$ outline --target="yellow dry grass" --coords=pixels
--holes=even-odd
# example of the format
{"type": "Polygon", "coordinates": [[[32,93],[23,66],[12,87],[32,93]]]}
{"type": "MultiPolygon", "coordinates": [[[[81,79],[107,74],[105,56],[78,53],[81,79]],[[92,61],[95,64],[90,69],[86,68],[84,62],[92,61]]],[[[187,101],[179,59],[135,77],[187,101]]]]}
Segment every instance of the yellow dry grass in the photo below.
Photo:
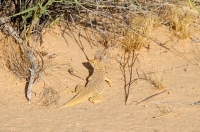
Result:
{"type": "Polygon", "coordinates": [[[130,18],[129,27],[125,29],[121,30],[123,31],[122,35],[119,40],[122,47],[126,52],[137,51],[144,47],[148,48],[149,38],[152,32],[156,27],[161,25],[162,24],[168,26],[178,38],[183,39],[190,38],[195,29],[195,26],[193,25],[197,19],[198,12],[194,10],[190,9],[190,7],[188,6],[181,7],[174,5],[166,5],[161,9],[154,12],[141,13],[134,15],[130,18]]]}
{"type": "Polygon", "coordinates": [[[173,72],[169,73],[171,74],[167,73],[167,74],[162,71],[163,70],[159,71],[161,70],[156,70],[156,71],[152,73],[149,75],[148,75],[145,73],[142,74],[141,78],[142,78],[147,81],[151,84],[156,88],[159,90],[164,90],[162,91],[166,90],[166,88],[172,78],[173,74],[173,72]]]}
{"type": "Polygon", "coordinates": [[[7,67],[2,67],[5,69],[7,68],[16,75],[21,78],[28,78],[30,76],[30,72],[29,69],[31,66],[30,60],[29,59],[26,55],[24,50],[23,49],[22,45],[21,45],[17,43],[10,37],[6,37],[1,39],[1,47],[0,51],[1,55],[0,56],[2,60],[2,63],[7,67]]]}
{"type": "Polygon", "coordinates": [[[170,27],[174,32],[174,33],[178,38],[183,39],[190,38],[192,34],[194,31],[194,26],[192,25],[194,22],[198,13],[196,11],[192,10],[188,7],[187,6],[183,7],[179,7],[174,5],[172,6],[166,6],[165,9],[164,8],[160,17],[164,24],[170,27]]]}
{"type": "Polygon", "coordinates": [[[120,40],[123,48],[126,52],[137,51],[141,49],[143,47],[147,47],[148,45],[148,38],[153,30],[155,26],[159,25],[159,20],[157,16],[153,14],[141,15],[141,14],[139,15],[135,15],[131,20],[131,28],[127,28],[129,29],[125,30],[124,36],[122,36],[120,40]]]}

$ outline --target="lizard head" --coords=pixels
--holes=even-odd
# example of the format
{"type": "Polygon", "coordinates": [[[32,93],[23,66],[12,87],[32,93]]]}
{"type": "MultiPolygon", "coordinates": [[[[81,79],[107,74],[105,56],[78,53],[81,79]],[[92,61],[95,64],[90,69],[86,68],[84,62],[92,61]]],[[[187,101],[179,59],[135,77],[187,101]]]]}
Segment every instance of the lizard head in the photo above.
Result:
{"type": "Polygon", "coordinates": [[[96,59],[91,59],[93,60],[89,60],[89,62],[92,66],[93,68],[97,68],[98,70],[98,66],[102,65],[100,64],[101,62],[100,61],[96,59]]]}

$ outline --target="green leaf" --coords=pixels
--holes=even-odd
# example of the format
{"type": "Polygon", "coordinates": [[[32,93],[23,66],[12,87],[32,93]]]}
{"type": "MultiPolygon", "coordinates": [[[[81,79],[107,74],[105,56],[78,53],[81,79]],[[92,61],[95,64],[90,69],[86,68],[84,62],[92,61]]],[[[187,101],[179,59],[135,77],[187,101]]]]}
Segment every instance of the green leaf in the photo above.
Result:
{"type": "Polygon", "coordinates": [[[37,6],[33,6],[35,7],[32,7],[20,12],[11,16],[8,17],[13,17],[21,15],[26,13],[31,12],[37,8],[37,6]]]}

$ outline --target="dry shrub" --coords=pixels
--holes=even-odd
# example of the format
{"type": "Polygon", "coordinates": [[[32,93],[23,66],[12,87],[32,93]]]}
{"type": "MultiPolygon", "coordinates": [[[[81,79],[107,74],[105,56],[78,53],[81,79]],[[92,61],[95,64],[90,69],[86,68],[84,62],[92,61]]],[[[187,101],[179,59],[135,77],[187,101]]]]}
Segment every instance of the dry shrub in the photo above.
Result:
{"type": "MultiPolygon", "coordinates": [[[[2,62],[6,67],[7,68],[3,67],[4,69],[8,68],[7,69],[14,73],[17,77],[25,79],[29,79],[30,77],[30,68],[32,67],[31,64],[30,60],[25,51],[22,45],[17,43],[13,38],[8,36],[9,37],[2,38],[1,41],[1,45],[0,49],[1,57],[3,62],[2,62]]],[[[34,64],[35,62],[36,80],[39,76],[39,75],[43,70],[43,60],[41,55],[35,50],[33,50],[34,56],[35,56],[34,60],[35,58],[34,64]]]]}
{"type": "Polygon", "coordinates": [[[166,6],[164,10],[162,10],[161,17],[161,18],[163,21],[163,23],[169,26],[170,26],[171,29],[173,29],[176,36],[182,39],[185,39],[191,37],[192,33],[194,32],[194,28],[192,24],[196,18],[196,14],[197,14],[194,10],[190,10],[189,7],[178,7],[174,5],[172,6],[166,6]]]}
{"type": "Polygon", "coordinates": [[[141,49],[143,47],[147,47],[148,43],[148,38],[153,30],[155,26],[159,25],[159,21],[158,17],[154,14],[150,14],[150,13],[145,15],[143,14],[134,15],[131,19],[130,26],[131,27],[126,30],[125,31],[124,36],[121,37],[121,44],[125,51],[129,52],[132,51],[137,51],[141,49]]]}
{"type": "Polygon", "coordinates": [[[1,40],[1,57],[4,62],[3,62],[6,67],[16,75],[21,78],[28,78],[30,76],[30,72],[29,69],[31,66],[31,64],[28,57],[26,55],[24,50],[23,49],[22,45],[21,45],[17,43],[10,37],[6,37],[1,40]]]}

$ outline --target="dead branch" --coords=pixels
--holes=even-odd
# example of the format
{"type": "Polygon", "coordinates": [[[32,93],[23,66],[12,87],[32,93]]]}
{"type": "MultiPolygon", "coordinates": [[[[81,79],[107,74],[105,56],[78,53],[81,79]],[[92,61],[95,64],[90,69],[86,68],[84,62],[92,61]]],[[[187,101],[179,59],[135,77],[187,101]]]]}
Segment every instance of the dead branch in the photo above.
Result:
{"type": "Polygon", "coordinates": [[[131,55],[131,53],[128,53],[128,57],[126,59],[126,52],[123,57],[123,62],[120,62],[120,69],[122,73],[124,80],[124,85],[125,99],[125,103],[126,105],[129,95],[130,88],[132,84],[132,83],[136,81],[137,80],[139,79],[132,79],[133,71],[133,67],[137,58],[139,54],[135,55],[135,54],[133,51],[131,55]],[[127,78],[126,71],[126,67],[128,68],[129,76],[130,76],[128,80],[127,78]],[[133,56],[132,57],[132,58],[129,57],[133,56]]]}
{"type": "MultiPolygon", "coordinates": [[[[27,89],[26,96],[30,104],[31,100],[31,91],[34,84],[34,83],[36,72],[35,58],[36,58],[33,53],[34,51],[33,47],[32,50],[28,49],[27,47],[27,43],[21,38],[19,36],[15,30],[7,23],[8,18],[4,17],[0,17],[0,23],[2,31],[7,35],[11,35],[20,45],[21,43],[23,47],[26,55],[27,55],[31,64],[31,65],[30,69],[29,67],[30,73],[29,83],[27,89]]],[[[43,60],[41,57],[42,61],[43,63],[43,60]]],[[[41,71],[40,69],[39,72],[41,71]]]]}

